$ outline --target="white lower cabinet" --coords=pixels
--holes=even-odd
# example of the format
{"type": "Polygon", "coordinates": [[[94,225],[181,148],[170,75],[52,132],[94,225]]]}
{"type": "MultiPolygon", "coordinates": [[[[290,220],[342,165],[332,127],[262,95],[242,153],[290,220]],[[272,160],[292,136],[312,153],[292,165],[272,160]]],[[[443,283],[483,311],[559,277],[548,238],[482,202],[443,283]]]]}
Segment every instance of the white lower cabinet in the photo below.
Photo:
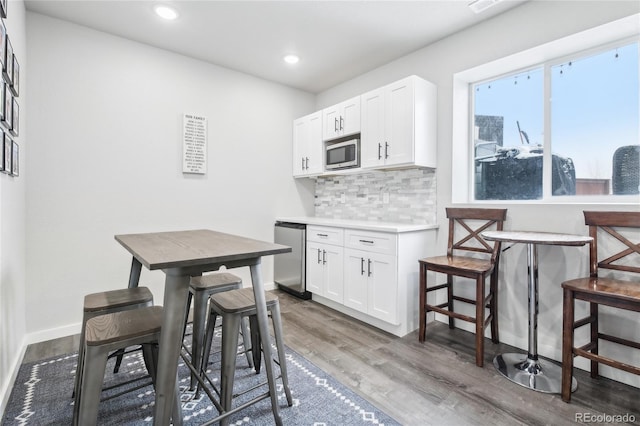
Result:
{"type": "Polygon", "coordinates": [[[344,271],[343,264],[343,256],[344,248],[339,246],[311,242],[307,242],[307,274],[306,281],[307,291],[320,295],[339,303],[343,303],[343,275],[344,271]]]}
{"type": "Polygon", "coordinates": [[[343,229],[339,228],[312,226],[307,226],[306,279],[306,287],[307,291],[321,296],[338,303],[343,304],[343,276],[344,272],[343,261],[344,252],[343,241],[343,229]]]}
{"type": "Polygon", "coordinates": [[[351,308],[392,324],[398,324],[397,262],[395,256],[382,254],[347,248],[344,255],[345,278],[344,295],[344,305],[351,308]]]}

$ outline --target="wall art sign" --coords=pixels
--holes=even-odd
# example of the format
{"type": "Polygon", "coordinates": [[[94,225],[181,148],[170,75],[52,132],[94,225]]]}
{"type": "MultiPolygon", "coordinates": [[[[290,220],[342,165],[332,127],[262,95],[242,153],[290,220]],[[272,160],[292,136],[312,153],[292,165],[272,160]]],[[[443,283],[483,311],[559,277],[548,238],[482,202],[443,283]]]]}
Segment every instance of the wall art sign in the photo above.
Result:
{"type": "Polygon", "coordinates": [[[207,119],[201,115],[195,114],[185,114],[183,116],[183,173],[198,174],[205,174],[207,171],[207,119]]]}

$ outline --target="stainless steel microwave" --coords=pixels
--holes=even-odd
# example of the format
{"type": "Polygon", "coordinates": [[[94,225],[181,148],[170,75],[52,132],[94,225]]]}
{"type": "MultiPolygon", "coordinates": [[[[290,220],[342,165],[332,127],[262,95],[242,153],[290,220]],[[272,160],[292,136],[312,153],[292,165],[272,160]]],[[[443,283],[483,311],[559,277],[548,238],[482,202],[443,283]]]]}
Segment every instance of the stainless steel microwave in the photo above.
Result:
{"type": "Polygon", "coordinates": [[[352,139],[335,143],[326,144],[325,166],[325,170],[332,170],[350,168],[359,167],[360,163],[360,139],[352,139]]]}

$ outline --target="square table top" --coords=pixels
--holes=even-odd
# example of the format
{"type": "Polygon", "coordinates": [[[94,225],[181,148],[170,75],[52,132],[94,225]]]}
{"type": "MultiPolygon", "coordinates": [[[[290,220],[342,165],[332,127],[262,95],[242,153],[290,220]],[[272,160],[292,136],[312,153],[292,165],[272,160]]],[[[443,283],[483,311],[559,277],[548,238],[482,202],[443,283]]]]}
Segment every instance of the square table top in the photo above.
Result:
{"type": "Polygon", "coordinates": [[[177,231],[116,235],[115,239],[125,248],[142,264],[150,270],[200,266],[209,264],[239,261],[258,258],[262,256],[291,252],[291,247],[205,229],[195,230],[177,231]]]}

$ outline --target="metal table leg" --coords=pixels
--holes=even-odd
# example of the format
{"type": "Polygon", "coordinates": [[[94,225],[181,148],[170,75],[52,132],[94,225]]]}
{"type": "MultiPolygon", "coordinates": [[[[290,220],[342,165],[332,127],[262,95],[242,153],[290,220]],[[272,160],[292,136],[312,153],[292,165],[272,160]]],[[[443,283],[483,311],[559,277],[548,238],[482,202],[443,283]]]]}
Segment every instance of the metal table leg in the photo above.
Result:
{"type": "MultiPolygon", "coordinates": [[[[528,320],[529,324],[528,331],[528,354],[509,353],[496,356],[493,361],[495,368],[504,376],[513,382],[530,389],[546,393],[561,393],[561,367],[553,363],[538,359],[537,342],[537,327],[538,305],[538,259],[537,244],[527,243],[528,290],[528,320]]],[[[577,388],[577,381],[572,377],[572,392],[577,388]]]]}
{"type": "MultiPolygon", "coordinates": [[[[157,373],[154,425],[169,426],[172,415],[173,397],[176,386],[176,375],[183,337],[183,324],[186,313],[186,306],[189,290],[190,275],[181,275],[181,272],[169,269],[165,271],[166,275],[164,293],[164,308],[159,345],[159,355],[157,373]]],[[[174,413],[175,419],[181,419],[181,413],[174,413]]]]}
{"type": "Polygon", "coordinates": [[[261,275],[261,268],[260,259],[255,263],[250,266],[251,276],[255,299],[258,324],[260,335],[262,342],[262,349],[264,353],[265,369],[267,374],[268,384],[274,418],[277,425],[281,425],[282,421],[279,412],[279,408],[276,387],[276,379],[273,368],[273,360],[270,333],[269,332],[268,319],[264,286],[261,275]]]}

